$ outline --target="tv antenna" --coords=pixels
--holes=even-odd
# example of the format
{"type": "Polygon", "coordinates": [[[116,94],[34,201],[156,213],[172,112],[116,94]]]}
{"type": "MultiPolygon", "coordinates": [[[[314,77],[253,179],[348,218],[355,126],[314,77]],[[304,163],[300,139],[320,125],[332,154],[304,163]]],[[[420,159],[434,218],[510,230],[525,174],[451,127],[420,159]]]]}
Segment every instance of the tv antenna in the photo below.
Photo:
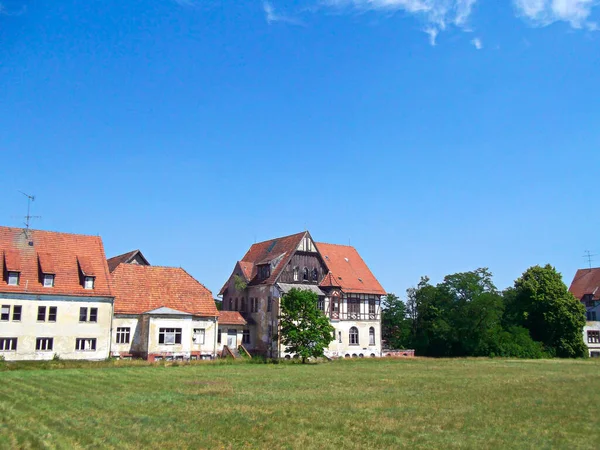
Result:
{"type": "Polygon", "coordinates": [[[592,253],[588,250],[586,250],[584,256],[583,254],[583,258],[586,258],[588,262],[589,269],[591,270],[592,266],[593,257],[597,255],[595,254],[590,254],[592,253]]]}
{"type": "Polygon", "coordinates": [[[30,223],[31,219],[38,219],[42,217],[40,216],[33,216],[30,214],[31,204],[35,200],[35,196],[31,195],[28,194],[21,191],[17,191],[19,192],[28,198],[27,214],[28,215],[24,216],[25,220],[24,224],[26,228],[26,232],[29,231],[30,227],[30,223]]]}

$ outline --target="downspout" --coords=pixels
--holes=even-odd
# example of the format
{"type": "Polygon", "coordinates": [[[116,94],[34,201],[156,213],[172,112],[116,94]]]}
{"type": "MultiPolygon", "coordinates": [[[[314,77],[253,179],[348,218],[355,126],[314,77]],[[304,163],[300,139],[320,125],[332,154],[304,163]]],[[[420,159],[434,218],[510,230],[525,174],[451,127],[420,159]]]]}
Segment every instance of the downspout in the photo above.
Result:
{"type": "Polygon", "coordinates": [[[213,356],[212,354],[213,359],[216,359],[217,353],[217,343],[219,330],[218,323],[218,316],[215,316],[214,320],[215,326],[214,340],[213,351],[213,356]]]}

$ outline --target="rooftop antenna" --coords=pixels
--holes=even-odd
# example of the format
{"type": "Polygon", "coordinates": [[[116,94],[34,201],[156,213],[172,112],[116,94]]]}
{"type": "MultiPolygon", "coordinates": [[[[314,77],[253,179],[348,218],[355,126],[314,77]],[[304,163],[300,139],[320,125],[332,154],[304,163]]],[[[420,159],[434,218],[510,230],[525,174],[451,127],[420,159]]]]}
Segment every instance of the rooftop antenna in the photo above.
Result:
{"type": "Polygon", "coordinates": [[[591,271],[592,267],[593,256],[596,256],[596,254],[590,254],[592,253],[588,250],[586,250],[584,256],[583,254],[583,258],[586,258],[588,262],[588,266],[591,271]]]}
{"type": "Polygon", "coordinates": [[[28,198],[27,215],[25,216],[25,220],[24,224],[26,229],[25,231],[26,235],[30,228],[30,223],[31,219],[38,219],[42,217],[40,216],[32,216],[30,213],[31,202],[35,201],[35,196],[31,195],[28,194],[21,191],[17,191],[19,192],[28,198]]]}

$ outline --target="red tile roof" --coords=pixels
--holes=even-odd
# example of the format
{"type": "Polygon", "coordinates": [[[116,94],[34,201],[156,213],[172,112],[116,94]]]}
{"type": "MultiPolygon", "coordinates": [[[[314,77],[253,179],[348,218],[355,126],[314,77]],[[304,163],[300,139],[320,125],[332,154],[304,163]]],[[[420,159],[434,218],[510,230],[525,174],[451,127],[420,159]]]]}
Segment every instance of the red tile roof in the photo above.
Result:
{"type": "Polygon", "coordinates": [[[341,287],[340,283],[336,280],[336,278],[332,273],[330,270],[325,277],[323,279],[319,285],[321,287],[326,287],[341,288],[341,287]]]}
{"type": "Polygon", "coordinates": [[[372,273],[354,247],[334,244],[319,243],[315,243],[318,250],[332,275],[339,284],[344,292],[351,293],[367,293],[372,294],[385,295],[386,292],[372,273]]]}
{"type": "Polygon", "coordinates": [[[585,294],[592,294],[594,300],[600,300],[600,268],[594,268],[590,269],[581,269],[577,270],[570,287],[569,290],[575,297],[581,300],[585,294]]]}
{"type": "Polygon", "coordinates": [[[40,266],[40,269],[43,274],[56,274],[56,272],[52,256],[53,255],[49,253],[44,252],[38,253],[38,257],[40,266]]]}
{"type": "Polygon", "coordinates": [[[89,260],[87,256],[77,256],[79,267],[81,271],[84,276],[90,276],[94,277],[95,276],[95,272],[93,266],[89,260]]]}
{"type": "Polygon", "coordinates": [[[136,256],[140,256],[142,260],[147,264],[145,265],[150,265],[139,249],[132,251],[128,252],[121,255],[115,256],[108,259],[108,266],[111,273],[117,266],[122,263],[128,263],[132,261],[136,256]]]}
{"type": "Polygon", "coordinates": [[[240,313],[236,311],[219,311],[219,316],[218,321],[219,325],[247,325],[246,320],[242,317],[240,313]]]}
{"type": "Polygon", "coordinates": [[[260,282],[252,281],[248,284],[273,284],[287,263],[289,259],[298,247],[302,239],[307,232],[299,233],[270,240],[254,244],[250,248],[240,262],[246,264],[245,272],[252,268],[250,279],[254,279],[257,271],[256,266],[260,263],[265,263],[276,258],[281,257],[279,263],[271,271],[270,277],[260,282]]]}
{"type": "Polygon", "coordinates": [[[109,274],[102,241],[100,237],[38,230],[29,230],[25,235],[25,230],[20,228],[0,227],[0,292],[9,292],[94,297],[105,296],[112,297],[109,274]],[[83,289],[78,261],[83,258],[88,262],[87,270],[93,272],[96,277],[93,289],[83,289]],[[55,274],[54,287],[44,287],[40,274],[40,260],[44,271],[48,270],[55,274]],[[3,274],[10,269],[20,272],[19,286],[9,286],[3,274]],[[51,269],[46,269],[45,255],[50,255],[52,260],[51,269]]]}
{"type": "Polygon", "coordinates": [[[162,307],[166,307],[200,316],[216,317],[218,313],[211,291],[196,280],[184,270],[180,268],[153,266],[148,266],[133,264],[119,264],[112,274],[112,279],[115,296],[114,311],[118,314],[139,314],[162,307]]]}

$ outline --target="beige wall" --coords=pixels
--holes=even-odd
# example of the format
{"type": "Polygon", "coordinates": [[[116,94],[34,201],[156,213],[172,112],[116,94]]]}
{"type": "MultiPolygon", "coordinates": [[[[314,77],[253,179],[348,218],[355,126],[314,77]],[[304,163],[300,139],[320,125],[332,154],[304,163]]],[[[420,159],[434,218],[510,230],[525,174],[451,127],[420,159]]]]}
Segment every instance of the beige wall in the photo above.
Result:
{"type": "Polygon", "coordinates": [[[80,298],[32,296],[28,298],[23,298],[0,299],[0,305],[10,305],[11,309],[9,321],[0,321],[0,338],[17,338],[17,351],[0,351],[0,355],[7,360],[50,360],[56,354],[63,359],[76,359],[97,360],[106,359],[109,355],[111,322],[112,318],[112,298],[91,301],[87,298],[80,298]],[[98,308],[97,322],[79,322],[80,307],[98,308]],[[96,338],[96,351],[76,351],[76,338],[96,338]],[[39,337],[53,338],[53,349],[49,351],[36,351],[36,340],[39,337]],[[47,322],[48,309],[52,306],[57,307],[57,322],[47,322]],[[38,306],[46,306],[46,322],[37,322],[38,306]],[[21,321],[12,320],[14,304],[22,306],[21,321]]]}
{"type": "Polygon", "coordinates": [[[200,318],[189,316],[155,316],[153,315],[149,317],[148,326],[148,354],[158,354],[166,356],[182,356],[185,358],[189,358],[191,354],[199,352],[203,355],[207,355],[214,356],[216,352],[215,347],[216,335],[215,335],[217,327],[215,319],[211,318],[200,318]],[[159,344],[159,332],[160,328],[181,328],[182,332],[181,344],[159,344]],[[192,341],[193,330],[197,328],[205,330],[205,337],[204,344],[196,343],[192,341]]]}

